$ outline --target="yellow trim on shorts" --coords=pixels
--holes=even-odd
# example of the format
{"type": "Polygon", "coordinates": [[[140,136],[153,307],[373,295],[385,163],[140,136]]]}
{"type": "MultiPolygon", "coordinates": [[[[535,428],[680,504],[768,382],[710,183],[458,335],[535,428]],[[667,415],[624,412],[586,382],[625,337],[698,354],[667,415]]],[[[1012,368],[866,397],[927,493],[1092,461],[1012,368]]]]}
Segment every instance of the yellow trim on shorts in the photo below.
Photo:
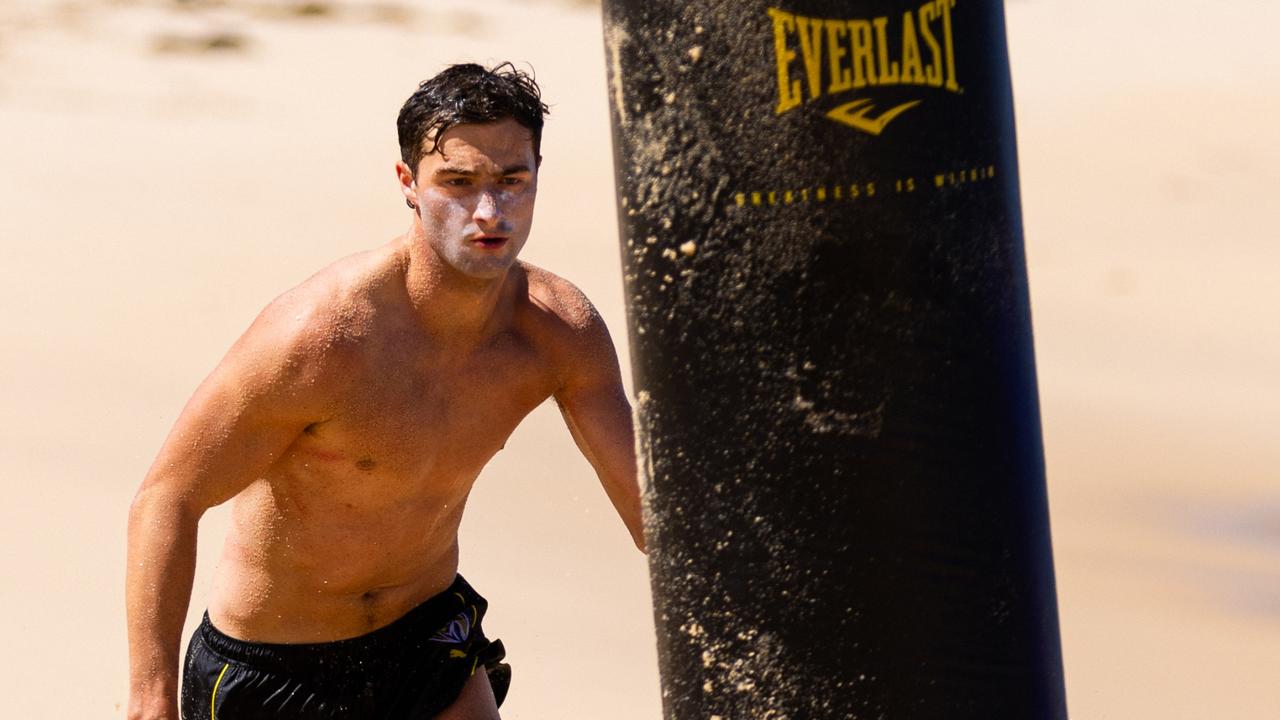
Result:
{"type": "Polygon", "coordinates": [[[211,694],[211,720],[216,720],[216,695],[221,682],[225,674],[229,668],[229,663],[225,663],[216,681],[211,694]]]}

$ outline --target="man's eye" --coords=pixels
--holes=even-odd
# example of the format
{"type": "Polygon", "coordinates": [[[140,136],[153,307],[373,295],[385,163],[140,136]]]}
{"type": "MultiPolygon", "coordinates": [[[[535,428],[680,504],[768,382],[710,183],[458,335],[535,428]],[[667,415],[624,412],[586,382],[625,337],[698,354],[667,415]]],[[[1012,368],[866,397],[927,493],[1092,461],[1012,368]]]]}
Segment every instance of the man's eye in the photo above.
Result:
{"type": "Polygon", "coordinates": [[[505,177],[501,179],[501,184],[506,185],[516,185],[521,184],[525,181],[521,178],[515,177],[505,177]]]}
{"type": "Polygon", "coordinates": [[[445,181],[447,185],[457,187],[466,186],[470,184],[470,180],[466,178],[453,178],[445,181]]]}

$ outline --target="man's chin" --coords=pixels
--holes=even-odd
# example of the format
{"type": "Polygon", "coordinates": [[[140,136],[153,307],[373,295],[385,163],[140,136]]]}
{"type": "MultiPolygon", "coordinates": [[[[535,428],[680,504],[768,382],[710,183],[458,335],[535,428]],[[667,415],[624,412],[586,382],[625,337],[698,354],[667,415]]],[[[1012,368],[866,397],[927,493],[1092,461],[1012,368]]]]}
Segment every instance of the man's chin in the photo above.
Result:
{"type": "Polygon", "coordinates": [[[457,263],[453,265],[454,270],[471,279],[479,281],[485,281],[498,280],[504,277],[516,261],[515,257],[501,259],[490,258],[477,262],[473,261],[457,263]]]}

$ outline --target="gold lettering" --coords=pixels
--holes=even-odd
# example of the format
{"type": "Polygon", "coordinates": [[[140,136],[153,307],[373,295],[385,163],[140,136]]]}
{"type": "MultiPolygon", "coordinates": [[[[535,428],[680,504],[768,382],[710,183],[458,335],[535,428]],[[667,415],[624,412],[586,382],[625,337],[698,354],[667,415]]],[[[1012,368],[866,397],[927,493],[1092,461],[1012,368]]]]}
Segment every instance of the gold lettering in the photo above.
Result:
{"type": "Polygon", "coordinates": [[[900,45],[890,35],[899,31],[891,27],[891,15],[862,19],[827,19],[796,15],[777,8],[766,8],[773,24],[778,88],[777,114],[782,114],[825,94],[834,94],[868,87],[896,85],[929,86],[962,93],[958,80],[952,12],[959,0],[924,0],[918,8],[903,12],[900,45]],[[803,65],[803,78],[792,77],[798,59],[803,65]]]}
{"type": "Polygon", "coordinates": [[[864,20],[852,20],[848,22],[852,53],[852,60],[854,79],[853,88],[862,88],[869,84],[873,85],[877,84],[876,68],[873,56],[872,27],[870,23],[864,20]]]}
{"type": "Polygon", "coordinates": [[[957,82],[951,16],[951,10],[955,5],[957,0],[936,0],[942,12],[947,72],[946,88],[954,92],[959,92],[959,86],[957,82]]]}
{"type": "Polygon", "coordinates": [[[791,61],[795,59],[796,53],[787,46],[787,32],[795,28],[794,18],[791,14],[769,7],[768,12],[773,19],[774,26],[779,102],[776,112],[782,114],[800,105],[801,101],[800,81],[790,81],[788,68],[791,61]]]}
{"type": "Polygon", "coordinates": [[[880,68],[879,85],[898,84],[900,75],[898,63],[889,61],[887,35],[888,17],[877,17],[873,21],[875,27],[878,50],[878,57],[880,68]]]}
{"type": "Polygon", "coordinates": [[[853,85],[852,72],[841,65],[841,60],[847,54],[842,38],[847,26],[843,22],[828,21],[827,26],[827,49],[829,60],[831,81],[828,90],[832,94],[851,89],[853,85]]]}
{"type": "Polygon", "coordinates": [[[909,11],[903,14],[902,77],[903,84],[924,84],[924,79],[919,46],[915,30],[914,14],[909,11]]]}
{"type": "Polygon", "coordinates": [[[932,59],[930,66],[924,70],[927,84],[934,87],[940,87],[943,82],[943,61],[941,49],[929,26],[932,20],[937,17],[935,3],[931,2],[922,6],[919,11],[919,30],[929,48],[932,59]]]}
{"type": "Polygon", "coordinates": [[[802,59],[807,73],[809,91],[809,101],[821,96],[821,60],[823,20],[797,16],[796,20],[800,39],[802,59]]]}

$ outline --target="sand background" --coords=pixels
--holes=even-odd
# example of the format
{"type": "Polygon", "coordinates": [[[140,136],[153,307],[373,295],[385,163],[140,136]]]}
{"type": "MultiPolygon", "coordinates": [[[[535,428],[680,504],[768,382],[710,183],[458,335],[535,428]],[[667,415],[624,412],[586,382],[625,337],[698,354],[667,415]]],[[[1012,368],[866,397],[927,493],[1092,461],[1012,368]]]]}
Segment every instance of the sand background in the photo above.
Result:
{"type": "MultiPolygon", "coordinates": [[[[393,178],[395,113],[416,82],[451,62],[511,59],[533,64],[553,110],[545,135],[538,217],[524,257],[574,280],[596,302],[626,355],[599,9],[588,3],[523,1],[296,4],[269,0],[179,4],[166,0],[6,0],[0,7],[0,304],[5,314],[0,359],[0,543],[8,571],[0,587],[0,690],[5,718],[122,718],[126,684],[123,585],[125,515],[131,495],[187,396],[264,303],[333,259],[385,241],[408,224],[393,178]]],[[[1280,53],[1270,47],[1280,8],[1260,1],[1030,0],[1008,4],[1026,225],[1069,700],[1073,718],[1276,718],[1280,700],[1280,302],[1275,197],[1280,187],[1280,53]]],[[[507,642],[517,673],[506,718],[657,718],[660,706],[646,570],[551,406],[533,413],[487,470],[474,492],[463,530],[463,572],[493,602],[488,627],[507,642]]],[[[204,521],[191,623],[199,614],[227,518],[221,507],[204,521]]]]}

